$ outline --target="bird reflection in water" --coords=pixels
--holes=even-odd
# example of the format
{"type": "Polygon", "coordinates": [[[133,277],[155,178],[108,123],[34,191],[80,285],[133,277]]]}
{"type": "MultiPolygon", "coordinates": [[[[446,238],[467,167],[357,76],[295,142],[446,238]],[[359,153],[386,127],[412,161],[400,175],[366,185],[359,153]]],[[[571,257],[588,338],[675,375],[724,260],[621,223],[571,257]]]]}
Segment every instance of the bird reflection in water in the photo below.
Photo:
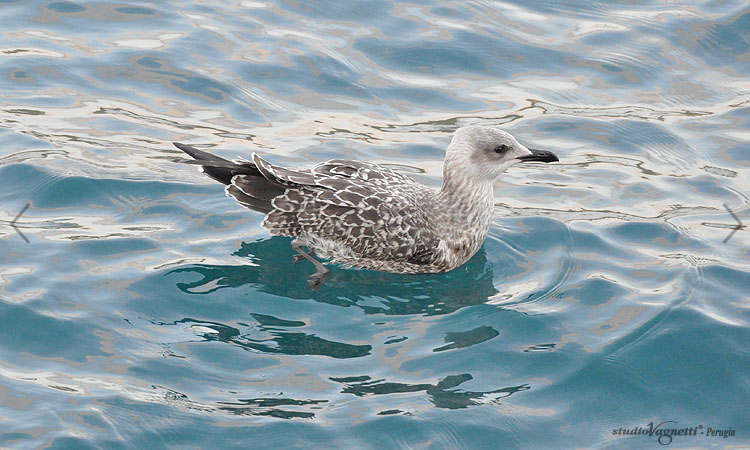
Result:
{"type": "MultiPolygon", "coordinates": [[[[310,268],[304,265],[289,265],[295,254],[285,237],[273,237],[243,244],[233,255],[249,259],[254,264],[222,265],[194,264],[173,269],[168,274],[197,275],[196,281],[178,281],[176,286],[185,293],[203,295],[227,288],[244,288],[292,299],[304,299],[344,307],[358,307],[367,314],[400,315],[435,315],[448,314],[468,306],[483,304],[498,292],[493,285],[494,271],[482,249],[464,265],[450,272],[442,274],[403,275],[363,270],[350,270],[333,267],[331,278],[321,290],[311,291],[304,276],[310,268]]],[[[332,341],[302,331],[305,322],[277,318],[270,315],[251,313],[257,324],[246,332],[232,326],[216,322],[186,318],[162,325],[186,325],[199,331],[206,341],[219,341],[251,351],[269,354],[314,355],[338,359],[361,358],[372,354],[372,346],[332,341]]],[[[436,407],[455,409],[492,401],[529,389],[528,385],[511,386],[482,392],[463,390],[458,386],[474,378],[469,373],[447,375],[433,383],[405,383],[372,378],[368,376],[330,377],[331,381],[341,385],[340,393],[363,397],[377,395],[424,392],[436,407]]],[[[246,398],[231,402],[220,402],[214,405],[217,409],[233,414],[271,416],[279,418],[314,418],[329,402],[323,399],[263,398],[246,398]]],[[[493,328],[485,326],[462,333],[449,333],[443,346],[432,350],[438,352],[461,348],[493,338],[499,334],[493,328]]],[[[397,408],[377,413],[383,415],[410,414],[397,408]]]]}
{"type": "Polygon", "coordinates": [[[323,289],[311,292],[303,275],[309,269],[303,265],[295,265],[290,269],[289,261],[293,259],[294,253],[285,237],[270,238],[243,244],[233,255],[251,259],[254,265],[209,265],[195,264],[170,270],[169,274],[184,273],[195,273],[202,278],[191,282],[178,282],[177,287],[184,292],[194,294],[204,294],[227,288],[237,288],[248,285],[256,290],[292,299],[311,299],[318,302],[347,307],[356,306],[368,314],[405,315],[416,314],[437,315],[451,313],[467,306],[482,304],[498,292],[493,285],[493,269],[482,248],[464,265],[450,272],[442,274],[420,274],[408,276],[374,271],[332,268],[332,276],[323,289]],[[378,298],[381,305],[373,305],[372,298],[378,298]]]}

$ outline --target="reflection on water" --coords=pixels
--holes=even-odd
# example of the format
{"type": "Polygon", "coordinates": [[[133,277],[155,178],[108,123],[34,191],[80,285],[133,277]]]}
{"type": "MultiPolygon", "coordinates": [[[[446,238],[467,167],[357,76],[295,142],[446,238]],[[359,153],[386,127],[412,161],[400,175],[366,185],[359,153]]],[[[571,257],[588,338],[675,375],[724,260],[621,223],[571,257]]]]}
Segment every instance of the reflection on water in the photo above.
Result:
{"type": "Polygon", "coordinates": [[[255,242],[245,243],[234,254],[251,260],[253,265],[214,266],[194,265],[170,270],[167,274],[194,273],[202,278],[192,282],[180,282],[176,285],[184,292],[192,294],[210,293],[225,288],[236,288],[246,285],[256,290],[292,299],[307,299],[339,306],[355,306],[370,314],[404,315],[413,314],[439,315],[451,313],[465,307],[484,303],[498,291],[494,288],[492,265],[488,262],[482,249],[461,268],[444,275],[418,275],[407,277],[395,274],[360,270],[338,270],[333,266],[331,277],[326,284],[328,288],[317,291],[310,290],[305,277],[311,267],[303,262],[293,265],[292,261],[294,253],[287,238],[272,237],[255,242]],[[373,304],[373,299],[377,299],[377,304],[373,304]]]}
{"type": "Polygon", "coordinates": [[[499,332],[490,326],[483,326],[464,332],[450,332],[446,334],[445,341],[450,343],[432,350],[435,352],[468,347],[489,340],[499,335],[499,332]]]}
{"type": "Polygon", "coordinates": [[[425,391],[434,405],[441,408],[456,409],[465,408],[469,406],[479,404],[478,399],[489,397],[495,400],[506,397],[518,392],[530,389],[529,385],[523,385],[498,389],[485,392],[475,392],[456,389],[459,385],[472,379],[471,374],[450,375],[434,384],[417,384],[413,385],[401,383],[387,382],[383,380],[371,380],[369,376],[340,378],[331,378],[331,380],[346,384],[342,392],[358,396],[381,395],[425,391]]]}
{"type": "Polygon", "coordinates": [[[354,345],[338,342],[329,341],[316,336],[304,333],[283,331],[286,327],[292,327],[304,325],[304,323],[277,319],[271,316],[251,314],[259,322],[258,329],[264,337],[253,337],[252,333],[241,333],[239,329],[218,323],[200,321],[188,318],[169,324],[158,324],[162,325],[193,324],[189,326],[203,336],[206,341],[218,341],[239,346],[247,350],[254,350],[267,353],[281,353],[291,355],[322,355],[337,358],[352,358],[365,356],[369,354],[372,347],[368,345],[354,345]],[[268,325],[267,319],[276,324],[290,322],[294,325],[268,325]]]}
{"type": "Polygon", "coordinates": [[[253,399],[240,399],[236,402],[232,403],[228,402],[220,402],[217,409],[231,414],[240,415],[248,415],[269,416],[278,418],[289,419],[299,418],[306,419],[313,418],[315,413],[304,411],[296,411],[282,408],[293,406],[300,406],[317,405],[322,403],[326,403],[326,400],[300,400],[281,398],[257,398],[253,399]]]}

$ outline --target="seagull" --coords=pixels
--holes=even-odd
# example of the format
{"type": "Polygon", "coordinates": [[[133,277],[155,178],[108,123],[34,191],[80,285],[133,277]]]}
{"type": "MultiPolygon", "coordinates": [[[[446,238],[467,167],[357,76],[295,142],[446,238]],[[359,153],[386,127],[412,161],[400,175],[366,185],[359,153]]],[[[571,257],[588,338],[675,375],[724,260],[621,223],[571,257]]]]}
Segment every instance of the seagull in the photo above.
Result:
{"type": "Polygon", "coordinates": [[[442,187],[437,189],[426,186],[391,168],[355,160],[332,159],[308,169],[291,169],[271,164],[253,152],[251,160],[227,160],[185,144],[173,144],[194,159],[183,161],[202,166],[202,172],[226,186],[226,193],[246,208],[266,214],[262,225],[273,235],[292,237],[291,247],[296,251],[294,262],[308,260],[318,270],[307,281],[313,291],[323,285],[331,273],[324,264],[335,263],[348,268],[358,268],[405,274],[448,272],[464,264],[480,249],[489,231],[494,207],[493,180],[510,167],[520,162],[555,162],[560,160],[552,152],[527,148],[519,143],[512,135],[495,127],[467,126],[455,131],[444,158],[442,187]]]}

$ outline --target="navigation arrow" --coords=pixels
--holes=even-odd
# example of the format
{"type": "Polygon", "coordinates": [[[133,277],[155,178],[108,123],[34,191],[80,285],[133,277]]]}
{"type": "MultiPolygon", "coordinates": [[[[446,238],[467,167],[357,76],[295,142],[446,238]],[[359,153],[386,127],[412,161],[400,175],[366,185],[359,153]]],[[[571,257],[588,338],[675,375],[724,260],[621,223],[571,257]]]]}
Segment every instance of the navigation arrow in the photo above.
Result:
{"type": "Polygon", "coordinates": [[[17,220],[21,217],[30,206],[30,203],[27,203],[24,207],[13,220],[13,221],[10,222],[10,226],[25,240],[27,244],[31,242],[26,237],[18,228],[15,224],[17,220]]]}
{"type": "Polygon", "coordinates": [[[723,243],[726,244],[730,238],[734,235],[734,233],[740,229],[744,228],[743,224],[740,220],[730,209],[726,203],[722,204],[732,217],[737,221],[738,225],[732,226],[732,230],[728,236],[724,239],[723,243]]]}

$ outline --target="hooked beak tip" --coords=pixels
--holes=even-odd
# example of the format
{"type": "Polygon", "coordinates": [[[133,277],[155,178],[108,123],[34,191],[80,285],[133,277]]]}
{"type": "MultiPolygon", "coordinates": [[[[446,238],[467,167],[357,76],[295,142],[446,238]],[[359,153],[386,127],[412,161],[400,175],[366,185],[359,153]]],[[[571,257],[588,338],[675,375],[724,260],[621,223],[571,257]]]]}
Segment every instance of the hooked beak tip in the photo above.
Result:
{"type": "Polygon", "coordinates": [[[529,149],[532,153],[530,155],[526,155],[516,158],[522,161],[550,162],[559,162],[559,158],[553,153],[545,150],[529,149]]]}

